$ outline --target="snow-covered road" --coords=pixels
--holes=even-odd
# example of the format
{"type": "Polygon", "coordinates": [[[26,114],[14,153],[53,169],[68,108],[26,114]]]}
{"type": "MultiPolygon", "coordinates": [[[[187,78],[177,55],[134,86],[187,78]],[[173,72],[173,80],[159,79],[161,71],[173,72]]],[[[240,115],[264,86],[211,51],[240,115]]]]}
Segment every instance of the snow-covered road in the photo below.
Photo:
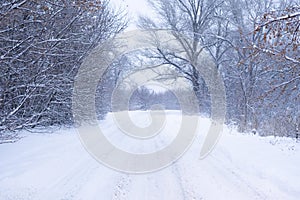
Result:
{"type": "MultiPolygon", "coordinates": [[[[280,199],[287,200],[300,198],[300,144],[294,140],[283,138],[279,139],[271,137],[263,138],[256,136],[239,134],[226,128],[221,139],[213,152],[205,160],[199,160],[199,155],[204,136],[209,126],[210,120],[206,119],[201,119],[197,137],[189,150],[174,164],[159,171],[151,173],[138,175],[121,173],[100,164],[89,155],[83,147],[75,130],[59,130],[52,134],[22,133],[25,137],[16,143],[0,145],[0,200],[88,200],[125,199],[132,200],[151,199],[155,200],[166,199],[185,199],[189,200],[202,199],[240,199],[280,199]]],[[[161,135],[143,142],[128,138],[118,131],[110,114],[106,120],[101,122],[101,127],[105,130],[105,134],[113,144],[128,151],[135,152],[150,152],[162,148],[170,142],[176,136],[176,130],[180,125],[180,114],[175,112],[168,112],[167,123],[161,135]]],[[[132,112],[132,119],[138,123],[147,121],[147,115],[143,112],[132,112]]]]}

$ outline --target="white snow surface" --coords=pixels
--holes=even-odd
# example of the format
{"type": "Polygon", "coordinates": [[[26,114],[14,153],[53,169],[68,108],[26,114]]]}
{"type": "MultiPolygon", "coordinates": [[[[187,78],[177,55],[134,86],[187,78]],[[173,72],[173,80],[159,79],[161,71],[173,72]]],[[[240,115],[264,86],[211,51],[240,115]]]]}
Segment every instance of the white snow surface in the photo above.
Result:
{"type": "MultiPolygon", "coordinates": [[[[109,199],[120,200],[124,199],[131,200],[170,200],[191,200],[206,199],[210,200],[227,199],[235,199],[242,200],[247,199],[298,200],[300,196],[300,143],[293,139],[287,138],[263,137],[247,134],[242,134],[225,126],[222,136],[213,152],[203,160],[199,159],[201,147],[210,124],[210,119],[200,118],[200,124],[197,132],[198,134],[190,149],[175,163],[159,171],[145,174],[129,174],[118,172],[99,163],[86,151],[80,141],[75,129],[61,129],[51,134],[21,132],[22,139],[15,143],[0,145],[0,200],[104,200],[109,199]]],[[[111,114],[107,116],[106,120],[99,122],[102,129],[113,144],[125,150],[133,152],[152,152],[169,144],[176,135],[180,126],[181,113],[176,111],[167,111],[167,121],[164,129],[159,136],[143,142],[128,138],[117,128],[111,114]]],[[[150,122],[147,112],[133,111],[129,114],[137,124],[143,126],[150,122]]]]}

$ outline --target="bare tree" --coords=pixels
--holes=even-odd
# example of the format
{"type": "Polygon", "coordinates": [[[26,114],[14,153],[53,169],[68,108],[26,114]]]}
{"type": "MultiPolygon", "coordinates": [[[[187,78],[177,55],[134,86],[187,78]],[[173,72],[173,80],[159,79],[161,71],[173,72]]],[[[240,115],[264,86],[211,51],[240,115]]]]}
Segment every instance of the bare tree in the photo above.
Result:
{"type": "MultiPolygon", "coordinates": [[[[190,61],[197,60],[204,48],[208,51],[225,81],[227,95],[228,121],[235,121],[239,126],[241,131],[258,130],[274,134],[274,131],[279,130],[278,126],[282,127],[282,135],[294,136],[298,126],[296,122],[299,116],[299,73],[299,0],[290,1],[286,0],[278,2],[271,0],[229,0],[217,1],[195,0],[178,0],[174,1],[156,0],[149,3],[157,12],[157,17],[153,19],[146,17],[141,17],[140,26],[147,29],[160,28],[172,30],[174,35],[182,46],[190,61]],[[181,34],[187,35],[188,39],[180,37],[181,34]],[[288,111],[291,107],[292,112],[288,111]],[[293,127],[289,126],[294,123],[293,127]]],[[[201,97],[207,92],[203,81],[192,65],[185,60],[176,52],[158,45],[157,52],[150,57],[162,60],[161,64],[168,64],[185,78],[191,82],[195,92],[201,97]]]]}
{"type": "Polygon", "coordinates": [[[7,130],[14,130],[22,128],[31,128],[37,126],[46,126],[72,123],[71,106],[71,101],[73,81],[82,60],[92,48],[96,46],[99,42],[112,37],[117,33],[123,30],[126,25],[122,12],[112,10],[109,6],[108,1],[103,1],[95,0],[91,1],[81,0],[70,1],[58,0],[41,1],[31,0],[15,0],[17,1],[3,0],[0,6],[0,77],[0,131],[7,130]]]}
{"type": "Polygon", "coordinates": [[[220,7],[221,7],[224,1],[220,0],[215,1],[203,0],[177,0],[173,1],[161,0],[149,1],[150,5],[157,11],[157,17],[160,19],[156,21],[146,17],[140,17],[140,26],[145,29],[160,28],[172,30],[172,33],[177,40],[188,57],[188,61],[178,53],[158,46],[157,51],[152,57],[153,58],[162,60],[162,64],[166,64],[178,72],[191,83],[194,91],[198,97],[201,110],[207,110],[205,103],[209,99],[208,90],[203,79],[193,64],[195,64],[203,54],[203,50],[210,47],[210,53],[215,55],[215,61],[218,68],[221,61],[220,54],[222,54],[221,46],[223,43],[219,41],[218,35],[213,33],[210,28],[214,23],[216,19],[215,15],[220,7]],[[217,46],[218,50],[213,50],[211,46],[217,46]],[[183,34],[187,37],[182,37],[183,34]]]}

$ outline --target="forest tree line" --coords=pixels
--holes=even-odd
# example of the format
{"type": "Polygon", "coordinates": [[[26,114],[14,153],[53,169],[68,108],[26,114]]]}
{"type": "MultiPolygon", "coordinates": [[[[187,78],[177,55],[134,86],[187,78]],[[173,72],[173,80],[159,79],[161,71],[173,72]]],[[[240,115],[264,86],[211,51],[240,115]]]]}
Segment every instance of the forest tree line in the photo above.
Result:
{"type": "MultiPolygon", "coordinates": [[[[139,27],[147,30],[156,29],[174,30],[174,36],[179,33],[188,34],[192,42],[180,41],[189,47],[186,53],[196,58],[203,49],[198,49],[198,45],[207,51],[225,82],[227,109],[227,123],[235,124],[242,131],[256,131],[263,135],[274,135],[298,137],[300,125],[300,53],[299,49],[300,39],[300,0],[214,0],[154,0],[149,2],[157,16],[153,19],[142,15],[139,20],[139,27]]],[[[44,1],[34,0],[2,0],[0,8],[0,137],[7,137],[4,132],[56,125],[72,125],[72,96],[74,79],[82,61],[95,46],[123,31],[127,25],[126,14],[121,10],[113,9],[107,0],[48,0],[44,1]]],[[[208,102],[209,95],[204,81],[191,64],[169,49],[162,49],[158,46],[155,50],[146,54],[157,63],[169,64],[171,70],[175,71],[188,81],[199,98],[199,104],[202,110],[209,113],[208,102]]],[[[132,69],[132,63],[125,57],[114,63],[100,82],[96,99],[97,107],[102,117],[111,110],[110,105],[111,92],[122,76],[132,69]]],[[[143,88],[132,97],[133,102],[131,109],[147,109],[151,106],[140,99],[149,95],[156,96],[143,88]]],[[[179,107],[176,101],[168,102],[173,94],[167,92],[165,97],[160,94],[159,100],[167,105],[169,109],[179,107]]],[[[175,78],[163,74],[159,74],[162,79],[170,79],[175,78]]]]}

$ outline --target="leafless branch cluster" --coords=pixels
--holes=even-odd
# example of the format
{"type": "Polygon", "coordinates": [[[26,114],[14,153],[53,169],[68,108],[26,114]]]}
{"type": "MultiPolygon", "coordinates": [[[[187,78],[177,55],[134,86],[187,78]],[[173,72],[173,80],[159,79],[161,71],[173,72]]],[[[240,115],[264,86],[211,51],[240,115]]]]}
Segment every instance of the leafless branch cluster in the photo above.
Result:
{"type": "Polygon", "coordinates": [[[140,26],[145,29],[162,28],[174,31],[174,37],[178,40],[191,62],[188,64],[178,53],[171,49],[158,47],[156,51],[151,56],[158,59],[164,64],[169,64],[171,68],[175,69],[189,81],[198,94],[199,102],[207,100],[205,84],[191,63],[198,59],[204,49],[209,53],[223,78],[226,86],[227,104],[227,117],[228,123],[237,123],[242,131],[259,130],[266,134],[273,134],[286,135],[294,137],[299,135],[300,107],[300,93],[299,36],[299,8],[300,2],[296,0],[275,1],[271,0],[218,0],[214,1],[206,0],[156,0],[149,3],[157,13],[156,20],[145,16],[140,17],[140,26]],[[187,36],[188,41],[177,36],[181,34],[187,36]]]}
{"type": "Polygon", "coordinates": [[[30,128],[38,126],[66,125],[72,123],[71,105],[71,101],[74,78],[83,58],[87,55],[90,50],[102,41],[112,37],[125,28],[126,24],[123,11],[116,11],[111,9],[108,1],[90,0],[76,0],[72,1],[58,0],[48,0],[44,1],[34,0],[2,0],[0,7],[0,126],[0,132],[5,131],[12,131],[24,128],[30,128]]]}

